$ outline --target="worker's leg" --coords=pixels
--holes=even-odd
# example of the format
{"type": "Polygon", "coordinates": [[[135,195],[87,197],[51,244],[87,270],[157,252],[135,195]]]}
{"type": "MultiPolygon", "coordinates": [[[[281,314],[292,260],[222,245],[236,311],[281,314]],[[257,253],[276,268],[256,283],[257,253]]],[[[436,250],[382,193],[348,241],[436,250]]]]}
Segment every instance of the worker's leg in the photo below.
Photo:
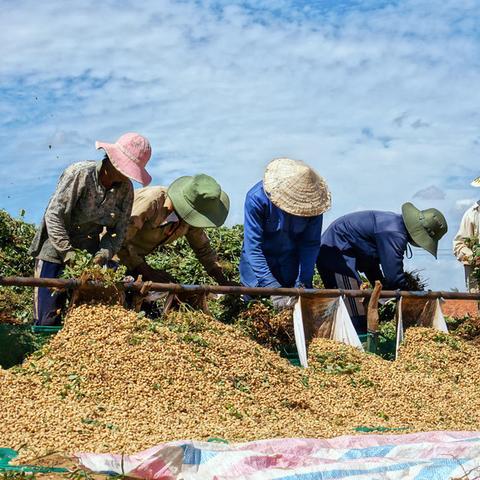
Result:
{"type": "Polygon", "coordinates": [[[329,289],[334,289],[338,288],[337,282],[336,279],[335,272],[329,270],[323,269],[319,270],[319,272],[324,288],[329,289]]]}
{"type": "MultiPolygon", "coordinates": [[[[319,273],[325,288],[330,289],[340,289],[353,290],[360,289],[360,283],[357,279],[347,275],[343,275],[324,268],[319,267],[319,273]]],[[[367,328],[366,312],[361,299],[346,297],[345,299],[345,303],[353,324],[358,333],[365,333],[367,328]]],[[[317,268],[319,265],[317,262],[317,268]]]]}
{"type": "MultiPolygon", "coordinates": [[[[362,298],[345,297],[345,303],[353,324],[357,333],[367,333],[367,323],[366,314],[362,298]]],[[[335,274],[337,286],[337,288],[348,290],[360,290],[361,283],[355,278],[345,275],[335,274]]]]}
{"type": "MultiPolygon", "coordinates": [[[[66,296],[66,292],[53,292],[50,288],[41,287],[34,289],[34,321],[35,325],[40,325],[47,326],[58,325],[62,322],[60,312],[65,304],[66,296]]],[[[35,278],[58,278],[61,274],[63,270],[63,265],[40,260],[35,260],[35,278]]]]}

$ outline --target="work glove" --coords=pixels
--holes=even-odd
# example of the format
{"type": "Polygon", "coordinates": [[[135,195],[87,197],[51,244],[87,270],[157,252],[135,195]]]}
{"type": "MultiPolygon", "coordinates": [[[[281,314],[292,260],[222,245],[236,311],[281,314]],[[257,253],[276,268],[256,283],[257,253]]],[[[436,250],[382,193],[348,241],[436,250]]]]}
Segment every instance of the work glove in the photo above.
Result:
{"type": "Polygon", "coordinates": [[[76,255],[74,250],[70,250],[72,251],[68,251],[64,257],[64,264],[67,265],[74,261],[76,255]]]}
{"type": "Polygon", "coordinates": [[[106,265],[110,259],[110,255],[108,250],[106,249],[100,249],[95,255],[94,254],[93,263],[97,265],[102,266],[106,265]]]}
{"type": "Polygon", "coordinates": [[[276,310],[282,310],[290,308],[293,308],[297,300],[297,297],[291,296],[281,296],[273,295],[275,296],[271,296],[271,298],[273,305],[276,310]]]}
{"type": "Polygon", "coordinates": [[[219,285],[224,286],[241,286],[241,284],[232,280],[226,279],[224,279],[226,280],[220,283],[219,281],[219,285]]]}
{"type": "Polygon", "coordinates": [[[134,275],[136,277],[140,275],[142,276],[143,281],[151,281],[157,283],[178,283],[173,276],[168,273],[164,271],[155,269],[150,266],[144,262],[131,271],[134,275]]]}
{"type": "Polygon", "coordinates": [[[232,280],[229,280],[224,274],[223,270],[220,268],[216,267],[208,272],[210,277],[211,277],[219,284],[217,285],[226,286],[240,286],[240,284],[232,280]]]}

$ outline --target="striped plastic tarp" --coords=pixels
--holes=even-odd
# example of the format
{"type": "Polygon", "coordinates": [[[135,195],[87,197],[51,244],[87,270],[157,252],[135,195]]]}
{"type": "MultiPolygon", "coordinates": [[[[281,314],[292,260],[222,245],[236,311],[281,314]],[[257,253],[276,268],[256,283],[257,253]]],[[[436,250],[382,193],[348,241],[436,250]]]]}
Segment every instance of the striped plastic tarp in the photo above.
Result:
{"type": "Polygon", "coordinates": [[[96,473],[123,474],[132,477],[148,479],[223,480],[260,480],[270,479],[293,480],[333,479],[384,480],[411,479],[422,480],[471,479],[480,477],[480,432],[450,432],[444,431],[399,435],[367,435],[345,436],[328,439],[273,439],[237,444],[188,441],[178,441],[165,443],[131,456],[83,453],[77,455],[80,464],[96,473]]]}

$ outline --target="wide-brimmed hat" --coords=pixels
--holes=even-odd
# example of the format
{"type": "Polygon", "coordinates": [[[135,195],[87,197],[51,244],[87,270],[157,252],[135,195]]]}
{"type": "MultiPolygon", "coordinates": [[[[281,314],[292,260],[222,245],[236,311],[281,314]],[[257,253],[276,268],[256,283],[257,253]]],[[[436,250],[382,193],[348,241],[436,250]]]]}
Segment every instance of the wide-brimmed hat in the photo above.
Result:
{"type": "Polygon", "coordinates": [[[267,165],[264,176],[263,183],[264,190],[274,205],[286,212],[294,215],[308,217],[322,214],[328,210],[331,206],[331,195],[325,180],[310,167],[302,161],[285,158],[279,158],[273,160],[267,165]]]}
{"type": "Polygon", "coordinates": [[[402,214],[405,225],[410,236],[415,244],[427,251],[437,258],[438,242],[446,233],[448,229],[447,222],[443,214],[438,210],[434,208],[423,210],[418,210],[412,203],[408,202],[402,205],[402,214]]]}
{"type": "Polygon", "coordinates": [[[97,149],[104,149],[108,156],[113,166],[121,173],[129,178],[138,182],[145,186],[149,184],[152,178],[144,168],[151,156],[151,147],[148,139],[137,133],[130,132],[123,135],[113,144],[104,142],[96,141],[95,145],[97,149]]]}
{"type": "Polygon", "coordinates": [[[219,227],[224,223],[228,214],[230,203],[228,195],[223,191],[218,183],[210,176],[203,174],[192,176],[183,176],[174,181],[168,188],[167,193],[178,216],[191,226],[200,228],[219,227]]]}
{"type": "Polygon", "coordinates": [[[480,187],[480,177],[476,177],[471,183],[470,185],[474,187],[480,187]]]}

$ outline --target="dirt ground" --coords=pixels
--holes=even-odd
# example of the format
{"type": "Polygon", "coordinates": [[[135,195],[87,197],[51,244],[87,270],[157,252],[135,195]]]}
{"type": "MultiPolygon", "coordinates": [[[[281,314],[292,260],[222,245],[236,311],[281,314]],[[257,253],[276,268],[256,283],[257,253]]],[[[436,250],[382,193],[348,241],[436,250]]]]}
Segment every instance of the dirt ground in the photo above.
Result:
{"type": "Polygon", "coordinates": [[[475,317],[479,315],[479,303],[474,300],[446,300],[442,305],[442,310],[444,315],[449,317],[460,318],[468,315],[472,317],[475,317]]]}

